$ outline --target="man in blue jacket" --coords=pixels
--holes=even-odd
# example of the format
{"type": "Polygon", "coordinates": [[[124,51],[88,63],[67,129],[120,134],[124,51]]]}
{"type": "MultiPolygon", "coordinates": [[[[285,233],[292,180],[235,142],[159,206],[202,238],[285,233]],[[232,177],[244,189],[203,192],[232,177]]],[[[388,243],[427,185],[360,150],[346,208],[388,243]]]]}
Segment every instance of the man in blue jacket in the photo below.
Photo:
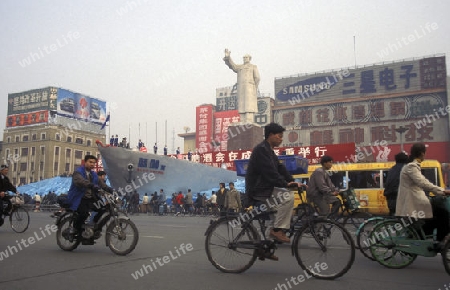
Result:
{"type": "Polygon", "coordinates": [[[76,169],[72,177],[72,182],[68,194],[68,204],[70,204],[70,209],[75,211],[79,214],[74,222],[74,227],[78,233],[81,233],[82,226],[88,216],[91,210],[97,211],[97,214],[94,218],[94,222],[97,222],[104,212],[104,209],[95,207],[94,204],[98,199],[99,183],[99,179],[97,174],[94,170],[97,160],[96,156],[90,155],[86,155],[84,159],[84,164],[76,169]]]}

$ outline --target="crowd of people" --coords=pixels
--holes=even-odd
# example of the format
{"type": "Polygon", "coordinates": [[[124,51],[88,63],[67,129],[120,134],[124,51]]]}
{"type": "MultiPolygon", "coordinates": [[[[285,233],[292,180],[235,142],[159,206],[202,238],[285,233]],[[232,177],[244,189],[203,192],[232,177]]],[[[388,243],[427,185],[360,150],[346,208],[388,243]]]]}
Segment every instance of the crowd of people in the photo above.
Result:
{"type": "Polygon", "coordinates": [[[234,182],[230,182],[227,189],[225,183],[220,183],[217,192],[213,191],[209,199],[205,193],[196,193],[195,197],[190,188],[185,192],[172,193],[171,197],[168,199],[163,189],[160,189],[159,193],[156,191],[151,194],[146,193],[141,197],[137,191],[122,197],[122,210],[131,213],[142,213],[156,215],[162,215],[173,214],[177,216],[194,215],[218,215],[222,212],[239,212],[243,210],[243,194],[234,188],[234,182]]]}

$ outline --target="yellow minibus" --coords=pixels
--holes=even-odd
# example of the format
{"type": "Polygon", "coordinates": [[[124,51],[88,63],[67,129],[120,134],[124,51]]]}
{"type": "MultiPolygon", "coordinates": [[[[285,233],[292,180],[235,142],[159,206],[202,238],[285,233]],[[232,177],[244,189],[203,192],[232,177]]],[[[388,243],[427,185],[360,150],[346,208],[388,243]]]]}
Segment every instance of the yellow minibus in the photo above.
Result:
{"type": "MultiPolygon", "coordinates": [[[[390,170],[395,164],[395,162],[373,162],[371,163],[335,163],[329,172],[331,179],[335,186],[344,189],[353,188],[360,203],[360,210],[368,212],[377,215],[387,215],[389,212],[384,194],[384,183],[390,170]]],[[[422,172],[427,179],[434,184],[445,188],[441,165],[437,160],[424,160],[421,164],[422,172]]],[[[309,178],[314,170],[322,165],[318,164],[316,165],[308,165],[308,174],[302,174],[294,175],[297,181],[307,184],[309,178]]],[[[295,206],[302,202],[300,198],[297,194],[295,197],[295,206]]],[[[303,200],[305,200],[306,193],[303,191],[303,200]]]]}

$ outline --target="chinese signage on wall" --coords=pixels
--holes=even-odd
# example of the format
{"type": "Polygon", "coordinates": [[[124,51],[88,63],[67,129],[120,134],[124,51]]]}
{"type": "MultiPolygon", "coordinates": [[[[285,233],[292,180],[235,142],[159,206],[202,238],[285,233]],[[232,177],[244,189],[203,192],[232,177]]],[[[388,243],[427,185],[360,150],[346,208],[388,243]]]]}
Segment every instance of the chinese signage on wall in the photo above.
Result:
{"type": "Polygon", "coordinates": [[[284,145],[298,146],[302,143],[313,145],[345,143],[349,142],[362,143],[371,143],[382,140],[395,143],[406,142],[443,141],[449,141],[448,128],[447,93],[436,93],[434,94],[421,94],[392,98],[372,99],[364,101],[348,102],[340,102],[327,105],[307,106],[287,108],[274,111],[274,121],[282,125],[287,129],[284,145]],[[401,141],[398,132],[400,127],[406,128],[401,141]]]}
{"type": "Polygon", "coordinates": [[[226,111],[233,110],[238,110],[237,95],[237,84],[236,84],[232,87],[228,87],[220,88],[216,90],[216,112],[226,111]]]}

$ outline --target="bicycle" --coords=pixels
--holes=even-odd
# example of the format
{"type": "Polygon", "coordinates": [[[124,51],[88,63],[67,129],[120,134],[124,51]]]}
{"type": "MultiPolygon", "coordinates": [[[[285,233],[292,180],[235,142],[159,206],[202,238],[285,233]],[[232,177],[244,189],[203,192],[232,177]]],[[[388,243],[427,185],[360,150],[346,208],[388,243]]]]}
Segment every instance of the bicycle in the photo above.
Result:
{"type": "Polygon", "coordinates": [[[411,222],[411,217],[402,217],[400,218],[389,218],[381,221],[375,225],[368,238],[370,245],[370,250],[373,260],[388,268],[399,269],[404,268],[413,263],[417,256],[433,257],[441,253],[445,270],[450,276],[450,243],[448,240],[442,249],[438,245],[435,234],[430,235],[426,235],[423,228],[423,220],[416,220],[410,224],[405,222],[409,219],[411,222]]]}
{"type": "MultiPolygon", "coordinates": [[[[331,219],[343,225],[351,235],[354,240],[356,248],[359,249],[359,244],[356,243],[358,238],[357,234],[360,227],[362,223],[373,216],[368,213],[360,211],[357,205],[350,206],[351,202],[349,196],[348,190],[340,191],[340,195],[343,202],[341,203],[339,213],[336,215],[329,215],[327,218],[331,219]]],[[[291,225],[290,229],[286,233],[289,237],[293,236],[296,230],[302,226],[302,220],[306,217],[315,215],[318,216],[318,211],[310,204],[303,198],[302,192],[300,188],[297,191],[297,193],[301,202],[294,210],[294,214],[291,221],[291,225]]]]}
{"type": "Polygon", "coordinates": [[[67,208],[65,204],[66,211],[56,218],[56,224],[58,228],[56,236],[57,244],[62,250],[71,251],[77,248],[80,243],[84,245],[93,245],[97,239],[101,237],[102,228],[106,226],[105,242],[112,252],[118,255],[126,255],[134,250],[139,240],[139,233],[136,226],[127,216],[123,216],[118,205],[118,198],[114,195],[101,191],[106,200],[103,205],[106,211],[94,225],[84,224],[82,233],[77,233],[73,227],[73,223],[77,217],[77,213],[67,208]]]}
{"type": "MultiPolygon", "coordinates": [[[[12,208],[9,214],[9,219],[11,227],[14,231],[18,233],[22,233],[26,231],[29,225],[30,219],[28,211],[22,206],[24,202],[23,197],[18,194],[14,195],[5,195],[4,199],[10,199],[12,204],[12,208]]],[[[5,216],[1,218],[1,222],[0,226],[3,225],[5,216]]],[[[3,203],[4,209],[3,207],[3,212],[5,211],[7,204],[3,203]]]]}
{"type": "MultiPolygon", "coordinates": [[[[219,270],[226,273],[242,273],[251,267],[257,259],[262,260],[272,257],[276,250],[278,242],[267,238],[265,233],[267,228],[265,223],[275,211],[264,212],[261,207],[256,207],[256,214],[251,213],[251,218],[248,214],[228,214],[211,223],[205,233],[205,248],[209,261],[219,270]],[[255,220],[259,226],[259,232],[253,224],[255,220]]],[[[313,217],[306,217],[301,228],[296,229],[291,247],[291,254],[295,256],[298,263],[303,270],[313,277],[331,280],[342,276],[351,268],[355,257],[355,246],[350,234],[342,225],[331,220],[313,217]],[[318,264],[327,266],[320,271],[315,271],[310,267],[318,264]]]]}

